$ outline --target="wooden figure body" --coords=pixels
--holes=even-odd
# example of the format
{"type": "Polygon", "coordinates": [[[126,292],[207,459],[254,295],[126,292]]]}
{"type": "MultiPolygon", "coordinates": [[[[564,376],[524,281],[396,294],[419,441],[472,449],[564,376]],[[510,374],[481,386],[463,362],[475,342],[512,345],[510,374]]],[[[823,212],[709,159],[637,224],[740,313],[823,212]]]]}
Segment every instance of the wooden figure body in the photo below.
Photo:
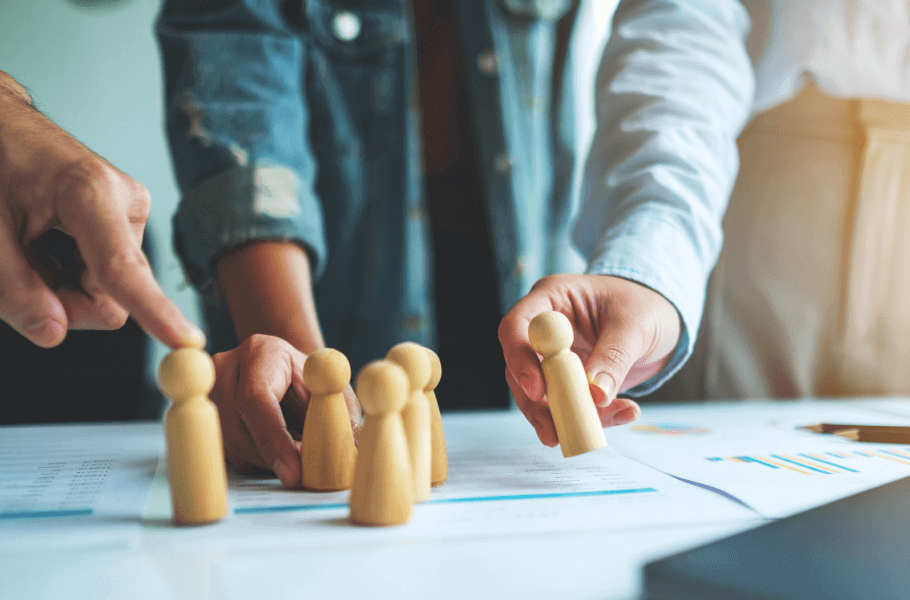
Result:
{"type": "Polygon", "coordinates": [[[589,383],[580,358],[570,350],[575,335],[567,316],[555,311],[548,311],[540,314],[530,322],[529,337],[532,348],[544,357],[541,363],[545,382],[547,396],[563,455],[569,457],[589,452],[607,446],[603,430],[589,387],[589,383]]]}
{"type": "Polygon", "coordinates": [[[185,524],[201,524],[220,520],[227,512],[227,479],[221,430],[216,406],[207,398],[215,383],[215,369],[211,357],[201,349],[182,348],[168,354],[161,363],[159,371],[159,385],[163,393],[172,400],[165,419],[169,480],[175,521],[185,524]]]}
{"type": "Polygon", "coordinates": [[[351,378],[350,364],[342,353],[332,349],[320,349],[308,355],[304,367],[304,380],[312,394],[307,410],[301,442],[302,483],[305,488],[323,491],[336,491],[350,488],[353,483],[356,453],[352,429],[343,394],[351,378]]]}
{"type": "Polygon", "coordinates": [[[400,412],[407,401],[409,384],[406,374],[400,365],[383,360],[370,363],[361,370],[356,383],[356,393],[365,412],[364,424],[360,434],[354,481],[350,493],[350,518],[355,523],[365,525],[389,525],[405,523],[412,515],[413,481],[410,470],[408,447],[400,412]]]}
{"type": "Polygon", "coordinates": [[[432,444],[430,410],[425,391],[431,375],[430,359],[426,348],[412,342],[404,342],[393,347],[387,354],[386,359],[399,364],[406,372],[410,382],[408,400],[402,412],[402,418],[410,452],[410,464],[414,481],[414,502],[423,502],[429,499],[431,486],[432,444]]]}
{"type": "Polygon", "coordinates": [[[430,360],[431,376],[425,391],[430,411],[431,429],[431,483],[434,487],[442,484],[448,478],[448,466],[447,451],[441,414],[435,390],[441,379],[441,363],[437,354],[430,349],[426,349],[430,360]]]}

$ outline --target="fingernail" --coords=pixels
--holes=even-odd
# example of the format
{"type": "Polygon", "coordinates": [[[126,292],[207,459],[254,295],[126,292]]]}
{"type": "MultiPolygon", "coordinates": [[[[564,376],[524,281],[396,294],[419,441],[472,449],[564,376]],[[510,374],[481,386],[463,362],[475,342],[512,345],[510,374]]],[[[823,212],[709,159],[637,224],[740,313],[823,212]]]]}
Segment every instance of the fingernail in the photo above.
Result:
{"type": "Polygon", "coordinates": [[[272,465],[272,469],[276,476],[284,483],[290,481],[293,477],[291,468],[280,459],[276,459],[272,465]]]}
{"type": "Polygon", "coordinates": [[[55,320],[49,318],[26,328],[29,337],[36,345],[43,346],[50,346],[59,343],[65,335],[65,330],[61,324],[55,320]]]}
{"type": "Polygon", "coordinates": [[[189,327],[183,331],[180,337],[181,345],[182,347],[204,349],[206,345],[206,338],[204,333],[195,324],[190,323],[189,327]]]}
{"type": "Polygon", "coordinates": [[[526,373],[522,373],[519,377],[519,384],[522,390],[529,399],[530,397],[531,377],[526,373]]]}
{"type": "Polygon", "coordinates": [[[632,407],[628,407],[620,411],[613,416],[613,419],[616,425],[622,425],[633,421],[637,419],[636,411],[632,407]]]}
{"type": "Polygon", "coordinates": [[[601,407],[609,406],[612,401],[613,387],[612,378],[604,372],[599,372],[593,376],[589,376],[589,382],[603,392],[603,398],[598,401],[597,405],[601,407]]]}

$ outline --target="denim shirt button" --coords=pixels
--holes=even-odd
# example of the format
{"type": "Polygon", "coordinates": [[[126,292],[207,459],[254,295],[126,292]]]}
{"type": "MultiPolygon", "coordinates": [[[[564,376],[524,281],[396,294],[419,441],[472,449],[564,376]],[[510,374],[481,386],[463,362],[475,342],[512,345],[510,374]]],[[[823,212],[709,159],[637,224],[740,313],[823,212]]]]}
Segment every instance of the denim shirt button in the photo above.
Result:
{"type": "Polygon", "coordinates": [[[332,25],[334,34],[340,41],[349,42],[357,38],[361,31],[361,21],[357,15],[348,11],[341,11],[335,14],[332,25]]]}
{"type": "Polygon", "coordinates": [[[423,315],[414,313],[406,316],[402,321],[401,325],[404,330],[410,332],[420,330],[424,326],[425,320],[423,315]]]}
{"type": "Polygon", "coordinates": [[[496,155],[493,162],[494,171],[500,174],[507,174],[511,169],[512,165],[512,161],[509,155],[503,152],[496,155]]]}
{"type": "Polygon", "coordinates": [[[525,274],[527,270],[528,266],[528,261],[526,257],[519,257],[514,264],[513,269],[511,275],[512,279],[516,281],[520,281],[525,274]]]}
{"type": "Polygon", "coordinates": [[[494,51],[486,51],[477,56],[477,65],[480,72],[488,76],[492,76],[498,73],[498,60],[494,51]]]}

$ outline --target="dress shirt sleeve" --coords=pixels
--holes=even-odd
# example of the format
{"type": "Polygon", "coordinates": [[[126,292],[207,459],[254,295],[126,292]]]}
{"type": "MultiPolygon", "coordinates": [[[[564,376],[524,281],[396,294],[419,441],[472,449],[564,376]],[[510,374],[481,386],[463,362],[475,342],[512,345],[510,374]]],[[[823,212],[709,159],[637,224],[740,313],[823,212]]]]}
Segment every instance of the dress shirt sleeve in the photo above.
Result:
{"type": "Polygon", "coordinates": [[[720,0],[705,2],[663,0],[621,2],[614,16],[612,33],[604,51],[596,81],[596,111],[597,125],[582,184],[582,207],[572,238],[588,260],[588,272],[623,277],[658,291],[678,309],[683,325],[681,339],[671,360],[659,374],[625,393],[635,396],[650,393],[677,371],[690,356],[703,311],[708,277],[716,262],[722,242],[722,217],[738,171],[737,138],[751,111],[754,89],[754,72],[745,46],[750,18],[739,2],[720,0]]]}
{"type": "Polygon", "coordinates": [[[322,209],[314,191],[315,159],[306,141],[307,113],[301,86],[305,47],[299,31],[292,30],[282,3],[276,0],[166,0],[156,27],[164,66],[166,123],[173,161],[182,197],[174,222],[175,247],[193,284],[202,289],[212,280],[215,256],[228,248],[256,239],[296,241],[308,251],[315,276],[324,270],[326,247],[322,209]]]}

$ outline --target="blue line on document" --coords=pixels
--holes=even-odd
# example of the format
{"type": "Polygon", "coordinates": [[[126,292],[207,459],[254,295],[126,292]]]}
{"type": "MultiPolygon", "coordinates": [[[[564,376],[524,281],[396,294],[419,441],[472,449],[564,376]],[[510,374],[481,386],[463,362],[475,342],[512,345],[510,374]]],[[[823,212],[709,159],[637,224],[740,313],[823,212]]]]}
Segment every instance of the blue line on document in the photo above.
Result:
{"type": "Polygon", "coordinates": [[[0,520],[42,518],[80,516],[88,516],[93,514],[93,509],[72,509],[68,510],[29,511],[20,511],[0,512],[0,520]]]}
{"type": "Polygon", "coordinates": [[[454,503],[513,500],[582,497],[638,493],[653,492],[658,491],[653,488],[640,488],[638,489],[604,490],[600,491],[571,492],[555,493],[525,494],[493,496],[469,497],[442,499],[429,500],[427,504],[440,503],[454,503]]]}
{"type": "Polygon", "coordinates": [[[779,469],[780,467],[753,457],[740,457],[747,461],[757,463],[775,469],[779,469]]]}
{"type": "MultiPolygon", "coordinates": [[[[627,494],[657,492],[655,488],[637,488],[633,489],[605,490],[593,491],[526,494],[470,497],[432,499],[423,504],[433,504],[500,501],[534,499],[585,497],[627,494]]],[[[337,504],[306,505],[254,506],[235,508],[233,512],[237,514],[256,514],[331,509],[346,508],[348,504],[337,504]]]]}

